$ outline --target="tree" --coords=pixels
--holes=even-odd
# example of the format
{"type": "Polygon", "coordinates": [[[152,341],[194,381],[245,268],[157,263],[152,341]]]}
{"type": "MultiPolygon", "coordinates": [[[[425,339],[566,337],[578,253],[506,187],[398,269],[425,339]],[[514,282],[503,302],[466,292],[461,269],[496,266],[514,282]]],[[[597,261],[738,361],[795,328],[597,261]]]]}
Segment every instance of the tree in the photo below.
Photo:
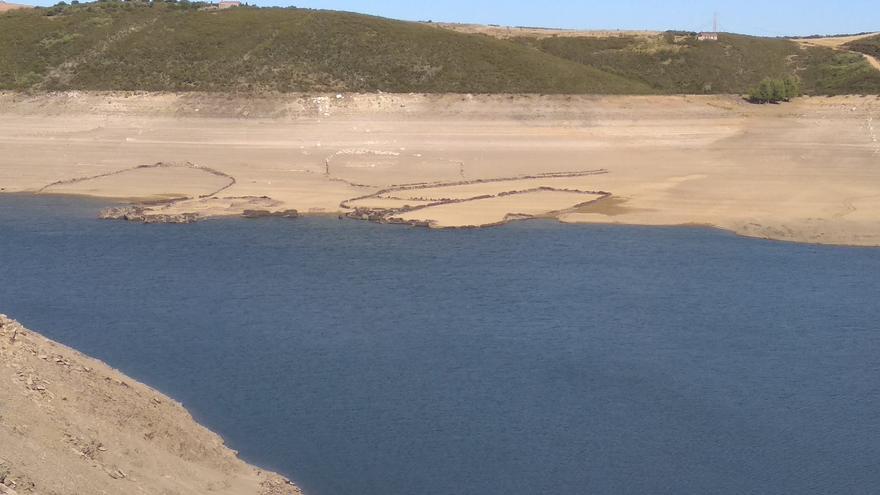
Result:
{"type": "Polygon", "coordinates": [[[757,86],[753,87],[749,93],[749,100],[755,103],[769,103],[772,99],[772,93],[773,93],[771,80],[769,78],[765,78],[757,86]]]}
{"type": "Polygon", "coordinates": [[[788,101],[786,93],[786,87],[783,81],[779,79],[770,79],[770,101],[774,103],[784,101],[788,101]]]}
{"type": "Polygon", "coordinates": [[[802,92],[801,93],[800,81],[797,77],[793,76],[787,76],[783,79],[783,83],[785,87],[785,92],[787,100],[797,97],[801,96],[802,92]]]}

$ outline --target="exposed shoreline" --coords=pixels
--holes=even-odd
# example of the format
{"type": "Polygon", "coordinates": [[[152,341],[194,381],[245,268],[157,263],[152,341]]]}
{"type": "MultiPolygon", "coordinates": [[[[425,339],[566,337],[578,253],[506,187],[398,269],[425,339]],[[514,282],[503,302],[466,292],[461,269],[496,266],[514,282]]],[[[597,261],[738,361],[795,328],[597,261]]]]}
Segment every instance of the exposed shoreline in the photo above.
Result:
{"type": "MultiPolygon", "coordinates": [[[[753,236],[709,224],[692,223],[673,225],[655,225],[629,224],[606,222],[560,222],[558,218],[552,215],[540,215],[525,217],[512,216],[504,221],[496,224],[476,227],[470,226],[437,228],[423,223],[419,223],[372,221],[368,219],[360,219],[338,213],[328,212],[326,213],[307,213],[299,214],[297,218],[321,218],[359,222],[367,222],[386,225],[407,226],[422,228],[431,228],[437,230],[471,230],[490,229],[516,222],[529,221],[552,221],[573,227],[580,225],[590,225],[620,227],[645,227],[655,229],[693,229],[719,231],[747,239],[753,239],[786,244],[797,244],[832,247],[874,249],[880,246],[875,245],[834,243],[834,244],[753,236]]],[[[191,222],[151,222],[160,223],[184,224],[208,221],[218,221],[234,219],[247,219],[241,215],[218,215],[198,218],[191,222]]],[[[72,194],[60,194],[52,196],[65,196],[73,198],[113,201],[119,201],[119,198],[113,198],[72,194]]],[[[117,204],[123,207],[137,204],[137,198],[132,197],[130,201],[117,204]]],[[[7,196],[16,195],[33,195],[33,193],[0,193],[7,196]]],[[[101,208],[95,208],[96,218],[100,218],[101,208]]],[[[614,197],[603,197],[596,202],[614,197]]],[[[149,222],[133,221],[132,223],[151,223],[149,222]]]]}
{"type": "Polygon", "coordinates": [[[155,494],[226,493],[232,495],[302,495],[298,488],[282,476],[245,464],[216,434],[197,424],[183,406],[157,391],[128,377],[105,364],[25,328],[19,323],[0,314],[0,396],[4,397],[0,428],[0,493],[12,494],[43,493],[139,493],[155,494]]]}
{"type": "Polygon", "coordinates": [[[702,225],[752,237],[817,244],[880,246],[880,97],[803,98],[786,105],[751,106],[735,96],[596,96],[360,94],[246,96],[199,94],[70,92],[32,95],[0,92],[0,113],[5,136],[0,139],[0,187],[5,192],[43,192],[146,202],[146,212],[171,221],[241,215],[245,210],[272,213],[343,215],[375,221],[445,228],[487,227],[525,218],[555,218],[563,222],[661,226],[702,225]],[[603,170],[601,175],[566,173],[603,170]],[[585,192],[597,193],[593,198],[577,197],[585,192]]]}

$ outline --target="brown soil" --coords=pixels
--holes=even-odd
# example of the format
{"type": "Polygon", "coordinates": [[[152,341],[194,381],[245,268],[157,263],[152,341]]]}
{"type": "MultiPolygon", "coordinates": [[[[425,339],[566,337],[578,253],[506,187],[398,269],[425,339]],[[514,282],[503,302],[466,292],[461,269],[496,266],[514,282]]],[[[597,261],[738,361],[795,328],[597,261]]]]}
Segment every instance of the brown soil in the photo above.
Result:
{"type": "Polygon", "coordinates": [[[101,494],[127,494],[186,495],[207,493],[234,495],[302,495],[297,488],[281,476],[255,468],[238,459],[235,452],[226,447],[220,437],[197,424],[180,404],[102,363],[30,331],[4,315],[0,315],[0,494],[84,495],[101,494]]]}

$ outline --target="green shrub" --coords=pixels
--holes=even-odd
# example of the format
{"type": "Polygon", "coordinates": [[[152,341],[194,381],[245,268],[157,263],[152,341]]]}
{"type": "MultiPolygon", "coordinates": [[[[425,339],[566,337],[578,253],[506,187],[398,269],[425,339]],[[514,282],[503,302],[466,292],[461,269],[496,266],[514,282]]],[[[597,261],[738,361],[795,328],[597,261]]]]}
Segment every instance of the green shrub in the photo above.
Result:
{"type": "Polygon", "coordinates": [[[798,79],[792,76],[788,76],[781,79],[767,78],[763,79],[760,83],[749,91],[748,100],[754,103],[775,103],[791,101],[791,99],[801,95],[800,83],[798,79]]]}

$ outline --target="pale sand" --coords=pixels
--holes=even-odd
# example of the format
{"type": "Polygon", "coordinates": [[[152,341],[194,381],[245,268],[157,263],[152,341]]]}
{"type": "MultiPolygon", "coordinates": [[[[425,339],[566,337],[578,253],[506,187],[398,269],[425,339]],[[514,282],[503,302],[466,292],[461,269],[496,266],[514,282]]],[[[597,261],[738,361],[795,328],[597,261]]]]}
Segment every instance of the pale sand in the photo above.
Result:
{"type": "Polygon", "coordinates": [[[0,396],[2,400],[0,419],[0,494],[131,494],[186,495],[201,493],[237,495],[297,495],[302,492],[282,477],[246,464],[224,445],[221,438],[198,424],[180,404],[102,363],[23,328],[20,324],[0,314],[0,396]]]}
{"type": "MultiPolygon", "coordinates": [[[[420,205],[409,198],[464,197],[529,189],[532,185],[610,192],[615,205],[568,211],[582,201],[573,197],[561,208],[558,194],[529,193],[517,196],[505,214],[526,213],[539,217],[556,211],[561,221],[659,225],[697,224],[727,229],[745,235],[791,241],[880,246],[880,100],[876,97],[803,98],[785,105],[751,105],[734,96],[649,97],[409,95],[295,95],[254,98],[212,95],[66,93],[30,96],[0,92],[0,187],[8,192],[37,191],[54,182],[102,175],[160,162],[179,165],[145,177],[129,173],[63,185],[63,192],[126,198],[161,198],[183,193],[195,199],[232,177],[236,182],[213,198],[191,200],[163,207],[166,213],[197,212],[208,215],[237,215],[255,198],[269,197],[273,210],[296,209],[303,213],[348,212],[340,203],[405,184],[424,183],[423,190],[401,190],[348,205],[388,208],[420,205]],[[608,173],[571,179],[517,179],[552,172],[596,171],[600,168],[608,173]],[[447,188],[440,184],[503,178],[511,180],[447,188]],[[223,176],[190,168],[187,163],[213,170],[223,176]]],[[[499,217],[497,200],[427,207],[407,213],[442,226],[481,225],[499,217]]],[[[56,185],[46,192],[62,192],[56,185]]]]}
{"type": "Polygon", "coordinates": [[[586,191],[590,191],[595,183],[595,175],[587,175],[580,177],[546,177],[530,179],[515,179],[492,182],[484,182],[436,187],[428,187],[399,191],[387,194],[390,196],[407,199],[436,201],[449,199],[453,200],[473,198],[486,195],[496,195],[500,193],[510,192],[525,191],[543,187],[548,188],[586,191]]]}
{"type": "Polygon", "coordinates": [[[138,183],[137,193],[138,197],[154,199],[163,197],[174,198],[200,196],[211,196],[223,190],[232,184],[231,178],[211,173],[202,169],[181,164],[176,165],[149,167],[140,167],[84,180],[52,184],[43,189],[42,193],[87,195],[111,198],[133,198],[124,194],[128,192],[127,184],[138,183]]]}
{"type": "Polygon", "coordinates": [[[599,199],[602,196],[569,192],[551,191],[537,191],[526,194],[517,194],[471,201],[445,204],[403,213],[393,217],[408,221],[427,221],[434,227],[442,228],[451,227],[480,227],[502,223],[510,217],[530,217],[543,215],[551,211],[565,210],[579,204],[599,199]]]}

